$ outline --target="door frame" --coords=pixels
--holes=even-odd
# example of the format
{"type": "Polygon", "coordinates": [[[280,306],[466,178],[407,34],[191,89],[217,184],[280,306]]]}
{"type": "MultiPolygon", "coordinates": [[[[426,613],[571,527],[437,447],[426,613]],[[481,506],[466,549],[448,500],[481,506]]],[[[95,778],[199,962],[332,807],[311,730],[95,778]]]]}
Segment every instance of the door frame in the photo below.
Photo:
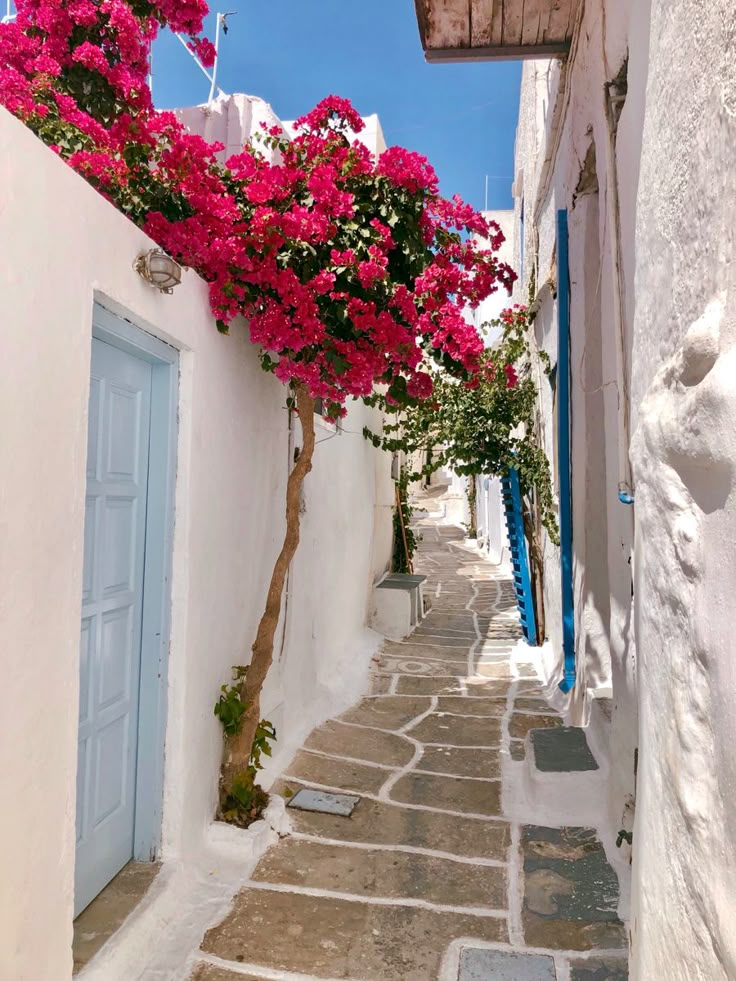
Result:
{"type": "Polygon", "coordinates": [[[145,531],[136,780],[133,859],[140,861],[155,861],[160,852],[163,794],[164,756],[167,714],[168,668],[171,610],[171,582],[174,518],[174,493],[176,476],[179,351],[103,305],[105,299],[95,296],[91,336],[152,365],[149,460],[145,531]]]}

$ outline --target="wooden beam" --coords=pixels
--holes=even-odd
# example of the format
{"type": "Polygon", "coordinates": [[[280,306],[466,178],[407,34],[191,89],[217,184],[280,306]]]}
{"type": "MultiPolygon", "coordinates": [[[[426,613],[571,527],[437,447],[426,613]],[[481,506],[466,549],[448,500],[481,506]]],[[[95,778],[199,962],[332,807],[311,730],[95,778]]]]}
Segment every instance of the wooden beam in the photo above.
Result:
{"type": "Polygon", "coordinates": [[[570,44],[566,41],[531,45],[500,45],[484,47],[425,48],[425,58],[428,63],[443,63],[508,60],[523,60],[553,57],[563,57],[569,53],[570,44]]]}
{"type": "MultiPolygon", "coordinates": [[[[572,31],[572,27],[579,0],[551,0],[548,26],[543,38],[543,42],[553,42],[561,38],[569,37],[568,30],[572,31]]],[[[549,5],[550,0],[546,0],[549,5]]]]}
{"type": "Polygon", "coordinates": [[[426,51],[427,45],[427,0],[415,0],[415,9],[421,44],[426,51]]]}
{"type": "Polygon", "coordinates": [[[493,29],[494,8],[499,8],[503,0],[470,0],[470,43],[472,47],[485,47],[500,44],[502,39],[500,33],[494,36],[493,29]]]}
{"type": "Polygon", "coordinates": [[[450,47],[456,44],[470,44],[470,15],[469,0],[424,0],[425,16],[426,46],[430,48],[439,48],[450,47]]]}
{"type": "Polygon", "coordinates": [[[523,16],[521,44],[526,45],[535,45],[540,38],[540,24],[543,8],[549,6],[548,0],[525,0],[523,16]]]}
{"type": "Polygon", "coordinates": [[[525,14],[525,5],[524,0],[503,0],[503,29],[502,44],[512,46],[520,46],[522,42],[522,31],[525,14]]]}

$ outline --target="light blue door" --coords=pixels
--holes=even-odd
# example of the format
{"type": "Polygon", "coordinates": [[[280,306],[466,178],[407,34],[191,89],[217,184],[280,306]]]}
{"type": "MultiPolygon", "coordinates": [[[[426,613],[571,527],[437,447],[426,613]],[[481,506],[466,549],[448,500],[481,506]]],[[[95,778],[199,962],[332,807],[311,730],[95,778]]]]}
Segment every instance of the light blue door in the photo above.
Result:
{"type": "Polygon", "coordinates": [[[93,339],[90,395],[80,665],[79,750],[77,784],[77,835],[75,888],[75,915],[80,912],[133,856],[136,808],[136,763],[138,748],[142,612],[150,438],[152,374],[151,364],[98,339],[93,339]]]}

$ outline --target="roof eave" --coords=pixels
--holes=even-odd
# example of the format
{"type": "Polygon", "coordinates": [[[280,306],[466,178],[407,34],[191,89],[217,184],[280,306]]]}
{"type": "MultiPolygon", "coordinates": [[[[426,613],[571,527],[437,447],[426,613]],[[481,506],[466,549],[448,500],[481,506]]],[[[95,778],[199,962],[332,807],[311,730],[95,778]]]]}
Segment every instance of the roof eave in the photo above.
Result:
{"type": "Polygon", "coordinates": [[[565,57],[570,51],[570,42],[554,42],[545,44],[512,46],[436,48],[425,49],[425,58],[428,63],[449,63],[508,60],[524,60],[557,57],[565,57]]]}

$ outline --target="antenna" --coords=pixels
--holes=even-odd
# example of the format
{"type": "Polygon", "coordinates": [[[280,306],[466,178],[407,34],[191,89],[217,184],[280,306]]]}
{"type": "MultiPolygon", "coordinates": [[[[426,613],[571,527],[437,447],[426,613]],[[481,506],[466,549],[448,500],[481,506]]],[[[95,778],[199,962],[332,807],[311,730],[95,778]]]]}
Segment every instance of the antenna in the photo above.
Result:
{"type": "Polygon", "coordinates": [[[217,12],[216,17],[216,29],[214,45],[215,51],[215,61],[211,72],[205,67],[195,53],[190,49],[184,36],[178,33],[176,35],[181,44],[210,83],[210,88],[207,103],[212,103],[216,90],[219,95],[227,95],[216,83],[219,55],[220,34],[226,35],[228,31],[227,18],[234,15],[236,11],[229,12],[217,12]]]}
{"type": "Polygon", "coordinates": [[[489,178],[488,175],[485,175],[485,205],[484,209],[487,213],[488,209],[488,182],[489,178]]]}
{"type": "Polygon", "coordinates": [[[16,13],[14,5],[12,0],[6,0],[6,12],[0,21],[3,24],[12,22],[16,17],[16,13]]]}

